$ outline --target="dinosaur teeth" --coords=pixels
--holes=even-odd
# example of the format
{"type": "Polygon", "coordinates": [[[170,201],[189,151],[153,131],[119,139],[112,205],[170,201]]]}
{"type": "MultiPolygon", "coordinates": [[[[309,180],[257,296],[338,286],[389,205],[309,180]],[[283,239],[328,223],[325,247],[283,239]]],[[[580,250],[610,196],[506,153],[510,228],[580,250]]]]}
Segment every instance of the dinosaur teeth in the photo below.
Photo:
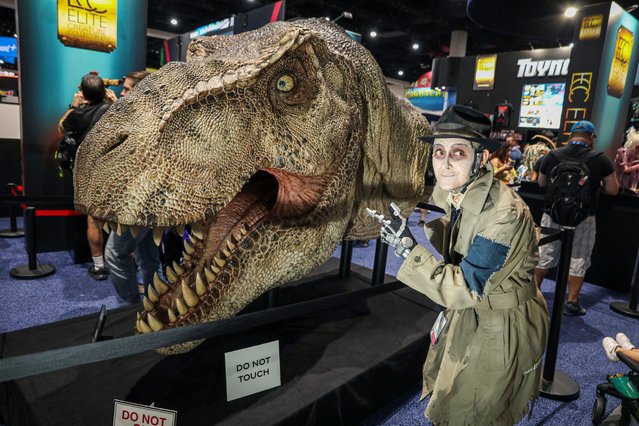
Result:
{"type": "Polygon", "coordinates": [[[170,322],[172,323],[176,321],[177,321],[177,317],[173,309],[169,308],[168,307],[167,311],[169,319],[170,322]]]}
{"type": "Polygon", "coordinates": [[[177,276],[171,267],[172,266],[167,266],[165,272],[165,273],[171,284],[175,283],[178,281],[178,277],[177,276]]]}
{"type": "Polygon", "coordinates": [[[180,315],[185,315],[188,311],[188,309],[180,297],[178,297],[175,299],[176,307],[180,315]]]}
{"type": "Polygon", "coordinates": [[[191,225],[191,234],[198,238],[199,240],[203,240],[204,238],[204,232],[203,225],[201,221],[199,221],[191,225]]]}
{"type": "Polygon", "coordinates": [[[195,248],[186,240],[185,239],[183,244],[185,249],[185,250],[189,255],[194,253],[195,252],[195,248]]]}
{"type": "Polygon", "coordinates": [[[160,246],[162,239],[164,231],[164,227],[156,227],[154,228],[153,229],[153,238],[156,245],[156,246],[160,246]]]}
{"type": "Polygon", "coordinates": [[[208,282],[214,282],[216,278],[216,274],[212,272],[209,268],[204,268],[204,271],[208,282]]]}
{"type": "Polygon", "coordinates": [[[154,286],[149,285],[148,287],[147,285],[147,294],[149,299],[154,303],[159,301],[160,299],[159,295],[153,287],[154,286]]]}
{"type": "Polygon", "coordinates": [[[99,229],[103,229],[105,221],[104,223],[103,221],[93,218],[93,221],[97,228],[99,229]]]}
{"type": "Polygon", "coordinates": [[[211,270],[216,274],[218,274],[221,270],[220,268],[215,265],[211,265],[211,270]]]}
{"type": "Polygon", "coordinates": [[[173,261],[173,268],[178,275],[183,275],[185,271],[176,261],[173,261]]]}
{"type": "Polygon", "coordinates": [[[207,287],[202,276],[200,272],[199,271],[196,275],[196,292],[198,296],[202,296],[206,293],[207,289],[207,287]]]}
{"type": "Polygon", "coordinates": [[[223,248],[222,246],[221,251],[227,258],[231,256],[231,252],[227,249],[224,246],[223,248]]]}
{"type": "Polygon", "coordinates": [[[166,293],[169,289],[169,285],[160,278],[159,274],[155,271],[153,279],[153,284],[155,288],[161,295],[166,293]]]}
{"type": "Polygon", "coordinates": [[[175,227],[175,229],[179,236],[182,237],[184,236],[185,228],[185,226],[183,225],[179,225],[175,227]]]}
{"type": "Polygon", "coordinates": [[[235,242],[237,242],[241,241],[242,237],[242,235],[240,231],[236,229],[232,232],[232,236],[234,237],[235,242]]]}
{"type": "Polygon", "coordinates": [[[189,307],[194,307],[198,305],[199,301],[199,299],[195,292],[189,287],[187,282],[185,278],[182,281],[181,288],[184,299],[189,307]]]}
{"type": "Polygon", "coordinates": [[[236,246],[231,240],[230,238],[226,241],[228,249],[231,251],[235,250],[236,246]]]}
{"type": "Polygon", "coordinates": [[[108,222],[104,222],[104,225],[103,223],[102,228],[105,232],[110,233],[111,230],[108,222]]]}
{"type": "Polygon", "coordinates": [[[151,302],[147,296],[144,296],[143,300],[143,304],[144,308],[147,312],[151,312],[154,308],[154,306],[153,302],[151,302]]]}
{"type": "Polygon", "coordinates": [[[247,229],[246,229],[245,225],[242,225],[240,229],[241,234],[243,235],[247,235],[248,233],[247,229]]]}
{"type": "Polygon", "coordinates": [[[115,235],[121,236],[122,234],[122,228],[120,224],[118,223],[114,223],[116,224],[113,224],[111,229],[117,234],[115,235]],[[115,225],[115,228],[113,228],[113,225],[115,225]]]}
{"type": "Polygon", "coordinates": [[[217,256],[214,256],[214,260],[217,265],[221,268],[222,267],[226,264],[226,261],[218,258],[217,256]]]}
{"type": "Polygon", "coordinates": [[[150,326],[153,331],[161,331],[164,327],[164,326],[159,320],[154,317],[152,313],[148,312],[147,317],[150,326]]]}
{"type": "Polygon", "coordinates": [[[182,256],[184,260],[184,261],[188,261],[191,260],[191,256],[188,253],[184,252],[183,251],[182,256]]]}
{"type": "Polygon", "coordinates": [[[149,326],[144,319],[140,319],[138,322],[138,330],[143,333],[149,333],[153,331],[149,326]]]}
{"type": "Polygon", "coordinates": [[[131,226],[130,228],[131,236],[132,234],[133,238],[137,238],[137,237],[139,233],[139,228],[136,226],[131,226]]]}

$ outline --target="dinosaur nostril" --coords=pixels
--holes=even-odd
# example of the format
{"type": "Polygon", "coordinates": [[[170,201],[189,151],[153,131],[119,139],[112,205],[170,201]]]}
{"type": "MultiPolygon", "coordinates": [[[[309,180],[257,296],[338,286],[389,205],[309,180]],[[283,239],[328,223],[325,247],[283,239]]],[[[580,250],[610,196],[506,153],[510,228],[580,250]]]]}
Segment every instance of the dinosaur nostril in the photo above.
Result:
{"type": "Polygon", "coordinates": [[[121,134],[116,135],[116,142],[107,149],[105,153],[106,154],[112,151],[126,141],[129,135],[124,133],[119,133],[121,134]]]}

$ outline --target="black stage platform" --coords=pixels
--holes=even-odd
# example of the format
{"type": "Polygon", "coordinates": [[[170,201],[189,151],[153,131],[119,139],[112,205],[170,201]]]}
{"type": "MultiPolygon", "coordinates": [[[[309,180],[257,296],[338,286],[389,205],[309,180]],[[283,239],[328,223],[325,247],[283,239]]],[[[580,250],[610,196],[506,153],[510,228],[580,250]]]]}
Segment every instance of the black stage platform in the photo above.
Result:
{"type": "MultiPolygon", "coordinates": [[[[421,366],[427,351],[429,330],[437,314],[437,306],[408,287],[347,305],[239,333],[211,338],[189,353],[167,357],[151,351],[136,355],[66,369],[0,384],[0,408],[7,425],[112,425],[113,398],[177,410],[179,426],[196,425],[353,424],[391,401],[421,380],[421,366]],[[281,376],[283,386],[226,403],[224,352],[273,341],[280,340],[281,376]]],[[[1,338],[1,358],[89,343],[97,315],[79,318],[5,334],[1,338]]],[[[371,271],[354,266],[350,279],[337,279],[337,261],[333,259],[322,268],[301,283],[282,287],[278,294],[280,305],[369,286],[371,271]]],[[[118,337],[131,335],[137,306],[110,311],[103,334],[118,337]]]]}

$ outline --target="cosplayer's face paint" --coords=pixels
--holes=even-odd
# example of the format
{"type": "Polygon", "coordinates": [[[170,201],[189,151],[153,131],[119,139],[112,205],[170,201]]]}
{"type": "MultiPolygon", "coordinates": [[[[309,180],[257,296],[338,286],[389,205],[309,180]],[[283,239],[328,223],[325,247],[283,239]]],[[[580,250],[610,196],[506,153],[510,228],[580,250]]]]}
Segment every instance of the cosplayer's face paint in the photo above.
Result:
{"type": "Polygon", "coordinates": [[[443,138],[439,139],[435,139],[433,149],[433,166],[438,185],[442,190],[449,191],[459,188],[469,182],[474,158],[474,150],[470,142],[464,139],[450,138],[443,138]]]}

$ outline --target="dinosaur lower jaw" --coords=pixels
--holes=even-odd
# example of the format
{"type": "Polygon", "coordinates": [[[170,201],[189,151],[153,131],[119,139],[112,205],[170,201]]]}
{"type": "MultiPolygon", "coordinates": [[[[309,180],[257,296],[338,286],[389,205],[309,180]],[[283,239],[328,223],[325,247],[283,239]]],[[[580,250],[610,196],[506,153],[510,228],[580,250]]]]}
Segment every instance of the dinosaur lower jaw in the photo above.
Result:
{"type": "Polygon", "coordinates": [[[137,316],[136,333],[144,333],[193,324],[216,318],[216,310],[229,311],[219,307],[226,302],[225,297],[232,287],[242,283],[235,281],[242,269],[249,267],[252,249],[260,239],[268,236],[270,224],[294,223],[313,209],[322,195],[328,181],[327,177],[309,177],[271,169],[265,169],[257,172],[232,201],[213,217],[191,225],[191,232],[184,244],[183,261],[166,268],[167,283],[156,274],[153,285],[149,285],[143,303],[145,311],[137,316]]]}

